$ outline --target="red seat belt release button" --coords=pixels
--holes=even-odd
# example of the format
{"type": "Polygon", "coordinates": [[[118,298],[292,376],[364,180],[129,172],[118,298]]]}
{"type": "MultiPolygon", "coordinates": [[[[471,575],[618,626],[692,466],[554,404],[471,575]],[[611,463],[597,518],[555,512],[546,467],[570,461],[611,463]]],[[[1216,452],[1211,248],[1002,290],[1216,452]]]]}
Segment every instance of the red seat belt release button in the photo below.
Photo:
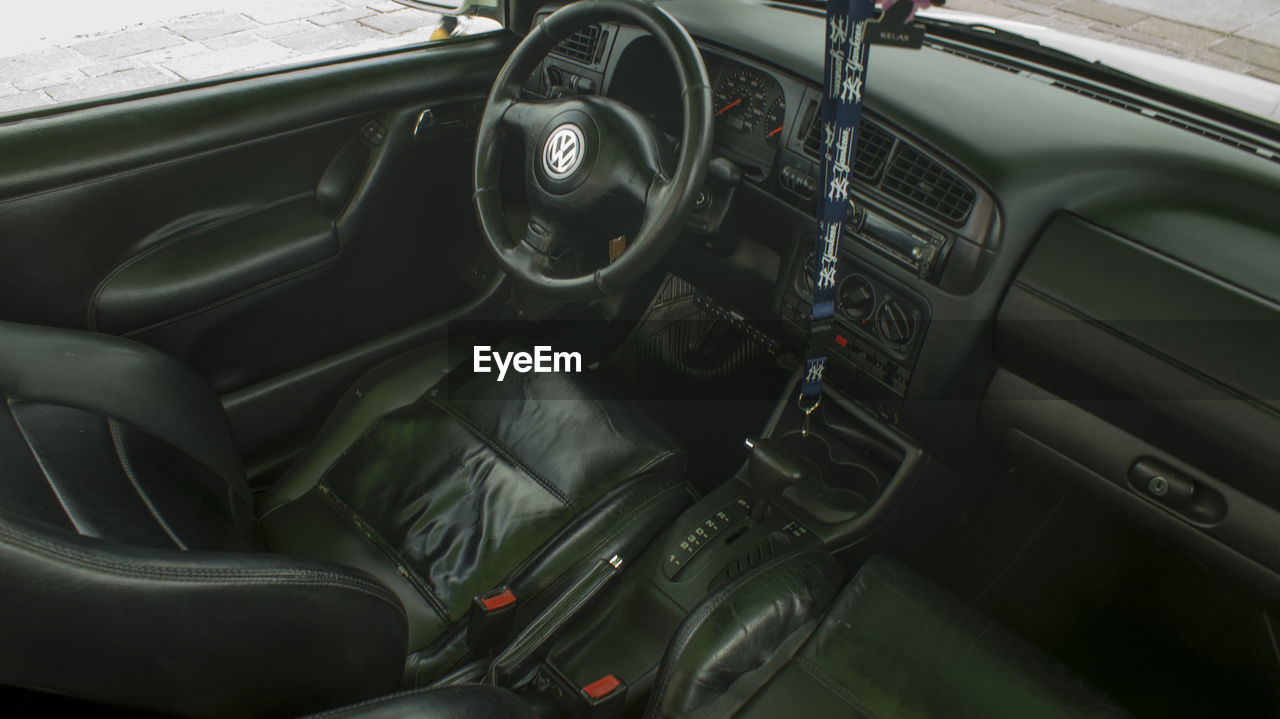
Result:
{"type": "Polygon", "coordinates": [[[592,719],[610,719],[620,716],[624,705],[627,688],[626,684],[614,676],[610,674],[588,684],[580,689],[579,696],[579,710],[575,715],[592,719]]]}
{"type": "Polygon", "coordinates": [[[483,656],[496,652],[506,645],[513,633],[518,603],[516,595],[507,586],[501,586],[488,592],[474,596],[470,612],[467,635],[467,644],[474,654],[483,656]]]}
{"type": "Polygon", "coordinates": [[[504,586],[492,592],[478,596],[483,607],[486,612],[491,612],[516,603],[516,597],[512,591],[504,586]]]}

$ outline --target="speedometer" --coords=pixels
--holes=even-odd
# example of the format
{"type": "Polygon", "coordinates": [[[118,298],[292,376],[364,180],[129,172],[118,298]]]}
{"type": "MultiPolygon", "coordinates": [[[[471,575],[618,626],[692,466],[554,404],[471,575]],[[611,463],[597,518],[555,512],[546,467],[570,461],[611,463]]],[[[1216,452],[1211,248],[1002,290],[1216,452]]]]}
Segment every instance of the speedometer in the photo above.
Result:
{"type": "Polygon", "coordinates": [[[768,108],[767,103],[772,85],[769,79],[751,68],[742,67],[725,75],[717,86],[714,99],[718,123],[723,127],[742,134],[749,134],[763,122],[768,108]]]}

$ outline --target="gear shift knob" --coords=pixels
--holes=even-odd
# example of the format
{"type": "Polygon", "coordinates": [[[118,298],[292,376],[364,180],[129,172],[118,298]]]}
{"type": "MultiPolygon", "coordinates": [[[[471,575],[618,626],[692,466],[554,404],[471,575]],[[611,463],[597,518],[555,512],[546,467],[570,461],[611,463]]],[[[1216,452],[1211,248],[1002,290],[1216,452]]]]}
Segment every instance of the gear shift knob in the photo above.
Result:
{"type": "Polygon", "coordinates": [[[776,440],[767,438],[753,439],[748,438],[745,443],[750,452],[747,476],[748,482],[754,494],[762,500],[755,503],[752,510],[752,519],[759,520],[764,517],[770,504],[780,496],[786,488],[802,481],[806,475],[806,464],[805,459],[776,440]]]}

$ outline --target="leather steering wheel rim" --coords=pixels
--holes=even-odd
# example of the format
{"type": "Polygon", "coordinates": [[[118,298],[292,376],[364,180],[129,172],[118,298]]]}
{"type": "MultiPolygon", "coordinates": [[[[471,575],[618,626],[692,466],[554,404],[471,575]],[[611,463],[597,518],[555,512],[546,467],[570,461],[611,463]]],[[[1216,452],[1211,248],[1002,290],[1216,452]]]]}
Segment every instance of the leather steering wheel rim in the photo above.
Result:
{"type": "MultiPolygon", "coordinates": [[[[705,180],[712,149],[713,123],[712,93],[706,69],[696,44],[680,24],[664,10],[641,0],[579,0],[556,11],[536,26],[513,51],[494,82],[478,130],[474,169],[474,203],[481,232],[508,276],[549,298],[572,301],[586,300],[620,291],[655,265],[679,235],[705,180]],[[619,259],[591,273],[567,278],[549,275],[552,262],[526,239],[514,241],[507,228],[499,181],[507,130],[519,117],[526,128],[526,164],[541,161],[541,168],[525,168],[530,191],[547,192],[543,185],[551,182],[544,152],[550,153],[551,135],[564,126],[563,117],[587,119],[579,124],[621,127],[636,144],[643,144],[645,120],[621,103],[598,97],[573,97],[557,102],[526,102],[519,99],[522,85],[546,55],[572,33],[588,25],[611,21],[637,25],[649,31],[675,65],[680,82],[683,126],[675,168],[665,173],[654,149],[648,149],[624,172],[643,208],[640,227],[619,259]],[[591,122],[592,112],[609,115],[599,123],[591,122]],[[650,179],[643,176],[648,168],[656,172],[650,179]]],[[[603,128],[595,135],[601,139],[600,147],[590,148],[581,129],[577,134],[581,154],[608,158],[610,139],[603,128]]],[[[562,201],[582,189],[559,189],[549,199],[562,201]]],[[[591,175],[595,167],[574,171],[591,175]]]]}

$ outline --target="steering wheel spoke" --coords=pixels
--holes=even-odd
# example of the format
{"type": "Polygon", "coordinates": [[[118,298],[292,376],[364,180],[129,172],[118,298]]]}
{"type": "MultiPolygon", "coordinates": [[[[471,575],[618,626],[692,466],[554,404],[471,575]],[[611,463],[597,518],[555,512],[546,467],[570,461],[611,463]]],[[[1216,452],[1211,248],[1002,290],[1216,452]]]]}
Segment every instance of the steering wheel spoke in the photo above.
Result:
{"type": "Polygon", "coordinates": [[[705,179],[711,151],[713,121],[710,84],[700,52],[690,36],[664,9],[643,0],[595,0],[565,5],[532,30],[510,56],[494,83],[478,132],[475,165],[475,202],[481,230],[509,276],[539,293],[562,300],[583,300],[618,291],[652,267],[675,241],[705,179]],[[573,30],[599,22],[621,22],[642,27],[654,37],[676,66],[683,111],[683,130],[675,144],[645,116],[625,104],[600,96],[574,96],[548,101],[521,100],[524,82],[549,51],[573,30]],[[513,239],[503,216],[500,186],[503,139],[519,134],[526,148],[525,182],[531,219],[520,239],[513,239]],[[594,245],[620,235],[628,236],[626,253],[605,267],[573,277],[560,276],[589,269],[594,245]]]}
{"type": "Polygon", "coordinates": [[[546,128],[565,103],[558,101],[542,101],[510,100],[501,117],[501,122],[504,127],[520,134],[528,145],[535,145],[546,128]]]}

